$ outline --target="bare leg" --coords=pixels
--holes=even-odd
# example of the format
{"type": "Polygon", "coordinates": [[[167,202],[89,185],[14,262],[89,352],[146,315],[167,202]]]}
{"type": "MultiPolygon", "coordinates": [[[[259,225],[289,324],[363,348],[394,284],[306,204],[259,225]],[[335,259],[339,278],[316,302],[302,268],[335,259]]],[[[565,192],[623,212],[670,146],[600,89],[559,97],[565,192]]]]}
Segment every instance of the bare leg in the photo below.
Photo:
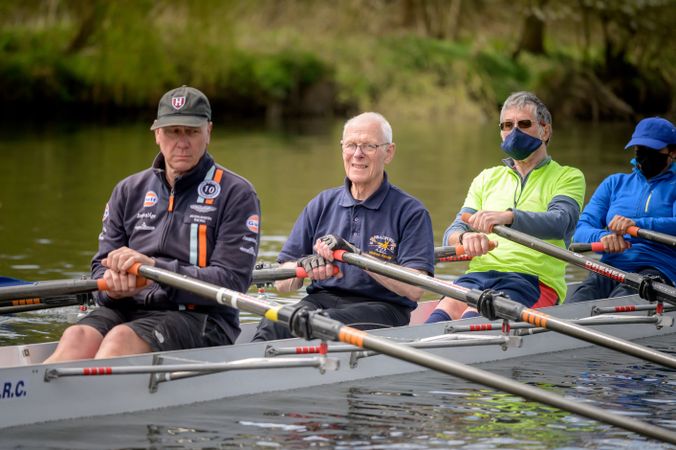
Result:
{"type": "Polygon", "coordinates": [[[129,355],[152,352],[150,345],[142,339],[127,325],[122,324],[114,327],[104,338],[95,356],[96,359],[108,358],[118,356],[129,355]]]}
{"type": "Polygon", "coordinates": [[[59,342],[56,349],[52,355],[43,362],[46,363],[51,363],[81,359],[86,359],[94,357],[99,348],[103,339],[103,335],[93,327],[86,325],[73,325],[66,329],[59,342]]]}
{"type": "Polygon", "coordinates": [[[468,310],[472,311],[476,311],[476,309],[467,306],[467,304],[461,301],[448,297],[443,297],[440,301],[436,308],[441,309],[445,312],[454,320],[460,319],[463,313],[468,310]]]}

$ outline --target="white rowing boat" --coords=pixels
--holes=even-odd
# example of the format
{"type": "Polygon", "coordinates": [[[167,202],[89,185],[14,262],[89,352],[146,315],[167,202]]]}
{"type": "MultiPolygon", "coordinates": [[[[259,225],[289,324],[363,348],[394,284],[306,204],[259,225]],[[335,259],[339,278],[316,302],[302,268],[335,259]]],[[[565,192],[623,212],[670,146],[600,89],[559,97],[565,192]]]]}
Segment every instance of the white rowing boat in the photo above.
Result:
{"type": "MultiPolygon", "coordinates": [[[[171,407],[236,396],[299,388],[424,370],[420,366],[382,355],[371,356],[370,352],[343,344],[329,344],[328,355],[295,353],[314,348],[320,343],[294,339],[262,343],[246,343],[253,333],[254,324],[245,324],[238,345],[149,354],[100,360],[90,360],[50,365],[40,364],[53,351],[55,343],[0,347],[0,428],[43,422],[171,407]]],[[[524,324],[514,324],[508,332],[501,331],[463,332],[467,326],[487,322],[484,318],[461,321],[375,330],[369,333],[424,348],[431,353],[459,362],[471,364],[588,347],[589,343],[555,332],[536,333],[534,328],[518,328],[524,324]]],[[[582,319],[580,323],[620,338],[631,340],[676,332],[673,324],[676,313],[668,308],[663,315],[655,315],[654,310],[591,317],[592,309],[628,305],[651,305],[636,296],[622,298],[557,306],[541,310],[561,319],[582,319]]],[[[502,322],[494,322],[499,329],[502,322]]]]}

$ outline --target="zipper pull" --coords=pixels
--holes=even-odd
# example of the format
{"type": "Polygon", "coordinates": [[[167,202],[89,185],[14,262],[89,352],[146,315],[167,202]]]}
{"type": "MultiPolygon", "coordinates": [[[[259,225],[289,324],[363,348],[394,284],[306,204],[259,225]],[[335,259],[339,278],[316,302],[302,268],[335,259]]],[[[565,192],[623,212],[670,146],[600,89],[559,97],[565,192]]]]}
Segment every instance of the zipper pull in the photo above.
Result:
{"type": "Polygon", "coordinates": [[[173,212],[174,204],[174,188],[172,187],[170,194],[169,200],[168,209],[169,212],[173,212]]]}

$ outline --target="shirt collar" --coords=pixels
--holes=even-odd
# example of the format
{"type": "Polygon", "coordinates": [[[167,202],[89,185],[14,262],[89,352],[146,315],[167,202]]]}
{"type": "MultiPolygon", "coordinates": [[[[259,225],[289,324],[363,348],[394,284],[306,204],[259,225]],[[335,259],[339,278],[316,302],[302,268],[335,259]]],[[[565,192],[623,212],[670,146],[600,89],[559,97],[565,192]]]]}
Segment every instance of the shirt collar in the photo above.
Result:
{"type": "Polygon", "coordinates": [[[364,201],[358,201],[354,199],[351,193],[351,181],[346,176],[345,178],[341,197],[339,201],[339,205],[345,207],[350,207],[358,205],[361,205],[369,209],[378,210],[384,201],[391,186],[388,180],[388,176],[386,172],[384,172],[383,181],[376,191],[364,201]]]}

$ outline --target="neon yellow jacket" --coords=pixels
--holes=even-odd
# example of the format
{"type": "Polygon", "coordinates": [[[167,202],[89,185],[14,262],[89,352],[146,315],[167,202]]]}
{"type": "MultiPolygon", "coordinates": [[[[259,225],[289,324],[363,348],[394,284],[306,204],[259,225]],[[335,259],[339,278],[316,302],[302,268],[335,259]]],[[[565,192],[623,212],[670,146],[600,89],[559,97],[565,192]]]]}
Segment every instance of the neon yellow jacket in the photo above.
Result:
{"type": "MultiPolygon", "coordinates": [[[[585,185],[584,176],[580,170],[572,167],[562,166],[552,159],[531,171],[523,188],[521,178],[515,170],[506,166],[499,166],[484,170],[473,180],[464,203],[463,207],[478,210],[501,211],[509,209],[533,212],[546,212],[549,204],[555,196],[567,196],[574,200],[581,209],[584,201],[585,185]]],[[[542,283],[554,289],[562,302],[566,295],[565,268],[564,262],[522,245],[500,237],[491,233],[488,239],[499,241],[499,246],[484,256],[472,258],[467,272],[480,272],[492,270],[523,273],[538,276],[542,283]]],[[[564,249],[565,245],[562,239],[545,240],[564,249]]]]}

